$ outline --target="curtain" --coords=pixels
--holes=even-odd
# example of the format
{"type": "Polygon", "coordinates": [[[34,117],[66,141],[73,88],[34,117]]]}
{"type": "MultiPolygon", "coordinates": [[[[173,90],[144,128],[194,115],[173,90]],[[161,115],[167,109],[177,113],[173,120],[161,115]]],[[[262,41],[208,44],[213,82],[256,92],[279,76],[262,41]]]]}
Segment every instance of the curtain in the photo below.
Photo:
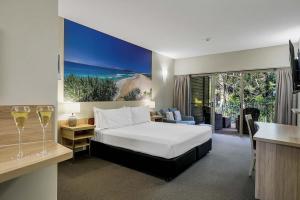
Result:
{"type": "Polygon", "coordinates": [[[292,113],[291,109],[293,108],[297,108],[297,94],[293,94],[292,79],[292,73],[290,68],[281,68],[283,69],[278,69],[276,72],[277,81],[276,90],[275,111],[275,117],[274,121],[281,124],[296,125],[296,115],[292,113]]]}
{"type": "Polygon", "coordinates": [[[173,104],[183,115],[187,115],[190,116],[191,114],[191,95],[190,76],[188,75],[184,75],[180,76],[175,76],[174,85],[174,93],[173,104]]]}

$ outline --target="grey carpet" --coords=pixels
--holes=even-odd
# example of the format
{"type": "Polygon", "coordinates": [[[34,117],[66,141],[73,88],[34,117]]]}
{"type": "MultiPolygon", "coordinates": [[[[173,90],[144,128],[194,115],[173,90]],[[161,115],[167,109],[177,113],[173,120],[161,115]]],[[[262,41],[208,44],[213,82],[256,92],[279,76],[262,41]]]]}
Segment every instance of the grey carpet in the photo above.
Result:
{"type": "Polygon", "coordinates": [[[58,171],[58,200],[161,200],[254,200],[254,180],[248,177],[248,171],[250,159],[250,145],[249,138],[229,135],[213,134],[213,150],[207,155],[170,182],[166,182],[158,178],[105,161],[97,158],[80,158],[74,161],[67,161],[59,164],[58,171]]]}
{"type": "Polygon", "coordinates": [[[223,134],[236,135],[236,136],[240,134],[239,133],[237,129],[233,128],[223,128],[219,130],[216,131],[219,133],[223,134]]]}

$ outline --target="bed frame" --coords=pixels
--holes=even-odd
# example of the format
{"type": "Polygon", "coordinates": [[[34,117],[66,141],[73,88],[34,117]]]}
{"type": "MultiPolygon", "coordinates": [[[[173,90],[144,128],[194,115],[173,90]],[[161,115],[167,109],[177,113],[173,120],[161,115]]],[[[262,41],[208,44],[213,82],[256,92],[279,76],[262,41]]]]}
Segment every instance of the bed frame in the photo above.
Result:
{"type": "Polygon", "coordinates": [[[165,179],[166,181],[170,181],[190,166],[208,153],[212,148],[212,141],[211,139],[206,142],[200,145],[177,157],[171,159],[167,159],[146,154],[126,149],[120,147],[116,147],[102,143],[94,141],[91,142],[91,153],[92,155],[127,167],[138,170],[157,177],[165,179]]]}

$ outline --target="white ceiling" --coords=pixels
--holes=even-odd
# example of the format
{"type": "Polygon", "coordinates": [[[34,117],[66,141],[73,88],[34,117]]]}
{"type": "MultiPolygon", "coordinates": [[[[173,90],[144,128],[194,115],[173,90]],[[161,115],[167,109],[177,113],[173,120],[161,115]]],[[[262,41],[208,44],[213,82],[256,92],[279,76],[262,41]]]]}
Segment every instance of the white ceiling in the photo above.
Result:
{"type": "Polygon", "coordinates": [[[63,17],[111,35],[143,47],[174,58],[180,58],[234,51],[285,44],[291,39],[298,41],[300,37],[300,0],[59,0],[59,16],[63,17]],[[212,39],[208,43],[204,40],[208,37],[212,39]]]}

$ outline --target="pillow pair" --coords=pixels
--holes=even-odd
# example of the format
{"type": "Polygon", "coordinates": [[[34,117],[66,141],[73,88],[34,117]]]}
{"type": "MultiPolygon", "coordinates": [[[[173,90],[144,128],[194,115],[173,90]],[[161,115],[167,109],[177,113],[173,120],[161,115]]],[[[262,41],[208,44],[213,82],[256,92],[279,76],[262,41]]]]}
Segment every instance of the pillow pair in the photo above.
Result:
{"type": "Polygon", "coordinates": [[[111,128],[118,128],[131,125],[134,124],[142,123],[150,121],[150,116],[149,111],[147,107],[125,107],[117,109],[101,109],[94,107],[94,115],[96,128],[104,129],[111,128]]]}
{"type": "Polygon", "coordinates": [[[167,120],[171,120],[180,121],[182,120],[180,111],[176,110],[172,112],[166,112],[166,116],[167,120]]]}
{"type": "Polygon", "coordinates": [[[94,108],[94,112],[95,122],[96,127],[101,129],[112,128],[116,128],[124,126],[128,126],[128,125],[132,124],[131,117],[131,111],[128,109],[130,108],[123,107],[125,108],[115,109],[104,109],[94,108]]]}

